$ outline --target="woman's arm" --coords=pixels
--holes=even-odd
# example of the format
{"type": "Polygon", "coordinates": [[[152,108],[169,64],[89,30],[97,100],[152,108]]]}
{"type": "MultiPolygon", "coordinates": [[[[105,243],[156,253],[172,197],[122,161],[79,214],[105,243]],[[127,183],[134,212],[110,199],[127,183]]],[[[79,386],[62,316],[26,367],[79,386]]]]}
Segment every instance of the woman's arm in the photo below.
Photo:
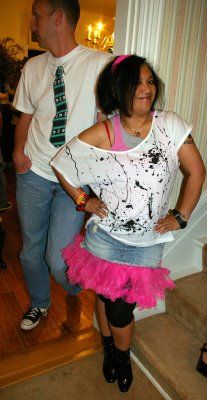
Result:
{"type": "MultiPolygon", "coordinates": [[[[85,211],[89,213],[94,213],[102,219],[108,214],[107,208],[103,202],[99,199],[95,197],[91,197],[86,203],[84,210],[85,211]]],[[[53,167],[52,167],[59,181],[63,188],[66,192],[74,201],[77,205],[77,201],[80,195],[84,192],[83,188],[76,188],[74,187],[66,181],[64,177],[53,167]]]]}
{"type": "MultiPolygon", "coordinates": [[[[180,163],[180,169],[183,175],[183,180],[181,186],[180,192],[178,198],[175,208],[178,212],[179,211],[183,220],[188,221],[200,197],[201,191],[206,174],[204,165],[199,152],[190,134],[178,151],[178,155],[180,163]]],[[[155,227],[155,231],[162,234],[167,232],[171,230],[176,230],[181,228],[175,217],[171,215],[167,215],[166,217],[158,221],[155,227]]]]}
{"type": "MultiPolygon", "coordinates": [[[[78,136],[79,139],[84,142],[95,147],[105,149],[110,149],[111,145],[107,134],[106,129],[103,123],[98,123],[93,126],[80,133],[78,136]]],[[[89,199],[88,198],[86,204],[84,204],[84,210],[90,213],[94,213],[100,217],[100,218],[104,218],[108,213],[107,207],[105,205],[101,200],[95,197],[93,197],[89,199]]],[[[84,191],[80,186],[80,188],[76,188],[69,183],[63,176],[55,167],[51,161],[51,165],[59,181],[64,189],[70,196],[76,204],[79,197],[84,191]]],[[[66,144],[70,147],[70,142],[66,144]]]]}
{"type": "Polygon", "coordinates": [[[186,220],[188,220],[198,201],[199,200],[203,184],[205,179],[206,171],[202,160],[199,152],[190,134],[180,149],[178,155],[180,163],[180,169],[184,177],[182,183],[180,193],[176,205],[176,209],[178,209],[186,220]]]}

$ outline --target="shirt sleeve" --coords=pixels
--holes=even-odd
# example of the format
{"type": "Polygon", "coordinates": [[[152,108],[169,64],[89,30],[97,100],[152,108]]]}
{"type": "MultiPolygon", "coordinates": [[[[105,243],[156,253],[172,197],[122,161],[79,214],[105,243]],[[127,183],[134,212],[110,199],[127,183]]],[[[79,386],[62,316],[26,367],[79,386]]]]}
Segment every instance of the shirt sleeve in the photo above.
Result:
{"type": "Polygon", "coordinates": [[[30,84],[29,84],[32,80],[32,70],[30,67],[30,62],[28,61],[25,65],[22,71],[22,72],[17,88],[13,102],[13,106],[18,110],[27,114],[33,114],[34,112],[34,108],[31,101],[30,89],[31,91],[30,84]]]}
{"type": "Polygon", "coordinates": [[[180,147],[184,142],[187,137],[192,131],[192,125],[189,124],[184,121],[177,113],[173,112],[169,112],[168,114],[167,112],[167,121],[166,119],[167,125],[167,130],[170,135],[171,139],[172,139],[177,150],[178,151],[180,147]]]}
{"type": "Polygon", "coordinates": [[[76,188],[83,186],[85,183],[83,179],[81,179],[81,164],[84,168],[84,156],[80,145],[76,138],[74,138],[64,146],[61,149],[55,156],[49,164],[56,169],[64,178],[71,185],[76,188]]]}

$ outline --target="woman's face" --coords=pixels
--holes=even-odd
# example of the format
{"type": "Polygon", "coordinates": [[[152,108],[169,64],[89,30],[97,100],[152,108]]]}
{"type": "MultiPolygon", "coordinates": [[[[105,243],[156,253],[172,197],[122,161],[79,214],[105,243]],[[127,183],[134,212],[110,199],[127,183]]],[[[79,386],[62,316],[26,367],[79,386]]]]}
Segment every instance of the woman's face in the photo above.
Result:
{"type": "Polygon", "coordinates": [[[143,115],[147,114],[150,110],[154,100],[156,93],[156,88],[155,86],[153,77],[151,72],[148,66],[144,64],[144,65],[141,66],[140,71],[139,83],[138,83],[133,103],[133,114],[143,115]]]}

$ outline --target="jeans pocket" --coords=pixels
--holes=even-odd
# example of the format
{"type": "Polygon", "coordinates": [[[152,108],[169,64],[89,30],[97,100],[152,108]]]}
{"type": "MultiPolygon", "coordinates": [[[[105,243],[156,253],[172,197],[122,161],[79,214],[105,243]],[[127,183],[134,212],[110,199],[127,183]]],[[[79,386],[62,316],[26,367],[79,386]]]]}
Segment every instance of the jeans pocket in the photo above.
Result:
{"type": "Polygon", "coordinates": [[[21,173],[23,172],[20,172],[16,171],[16,175],[18,175],[19,176],[29,174],[27,173],[31,172],[31,169],[26,170],[28,171],[21,173]]]}

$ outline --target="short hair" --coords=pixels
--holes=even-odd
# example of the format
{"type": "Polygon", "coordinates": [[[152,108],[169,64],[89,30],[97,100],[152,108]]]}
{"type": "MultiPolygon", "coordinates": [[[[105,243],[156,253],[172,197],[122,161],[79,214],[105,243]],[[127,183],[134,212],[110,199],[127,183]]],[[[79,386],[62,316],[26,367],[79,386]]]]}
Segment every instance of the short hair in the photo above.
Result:
{"type": "Polygon", "coordinates": [[[52,10],[53,11],[54,11],[58,8],[62,9],[64,12],[68,22],[71,27],[75,30],[80,17],[80,8],[79,1],[77,0],[48,0],[48,2],[52,10]]]}
{"type": "Polygon", "coordinates": [[[130,117],[133,109],[133,102],[137,86],[139,82],[140,71],[141,65],[147,65],[152,74],[156,90],[155,98],[150,110],[154,110],[155,103],[159,102],[159,108],[162,108],[162,102],[163,104],[162,96],[164,87],[163,83],[154,70],[150,63],[145,60],[147,59],[136,55],[131,55],[115,65],[113,65],[114,62],[119,56],[115,58],[105,66],[101,73],[97,82],[96,91],[99,108],[107,115],[117,111],[122,115],[130,117]]]}

